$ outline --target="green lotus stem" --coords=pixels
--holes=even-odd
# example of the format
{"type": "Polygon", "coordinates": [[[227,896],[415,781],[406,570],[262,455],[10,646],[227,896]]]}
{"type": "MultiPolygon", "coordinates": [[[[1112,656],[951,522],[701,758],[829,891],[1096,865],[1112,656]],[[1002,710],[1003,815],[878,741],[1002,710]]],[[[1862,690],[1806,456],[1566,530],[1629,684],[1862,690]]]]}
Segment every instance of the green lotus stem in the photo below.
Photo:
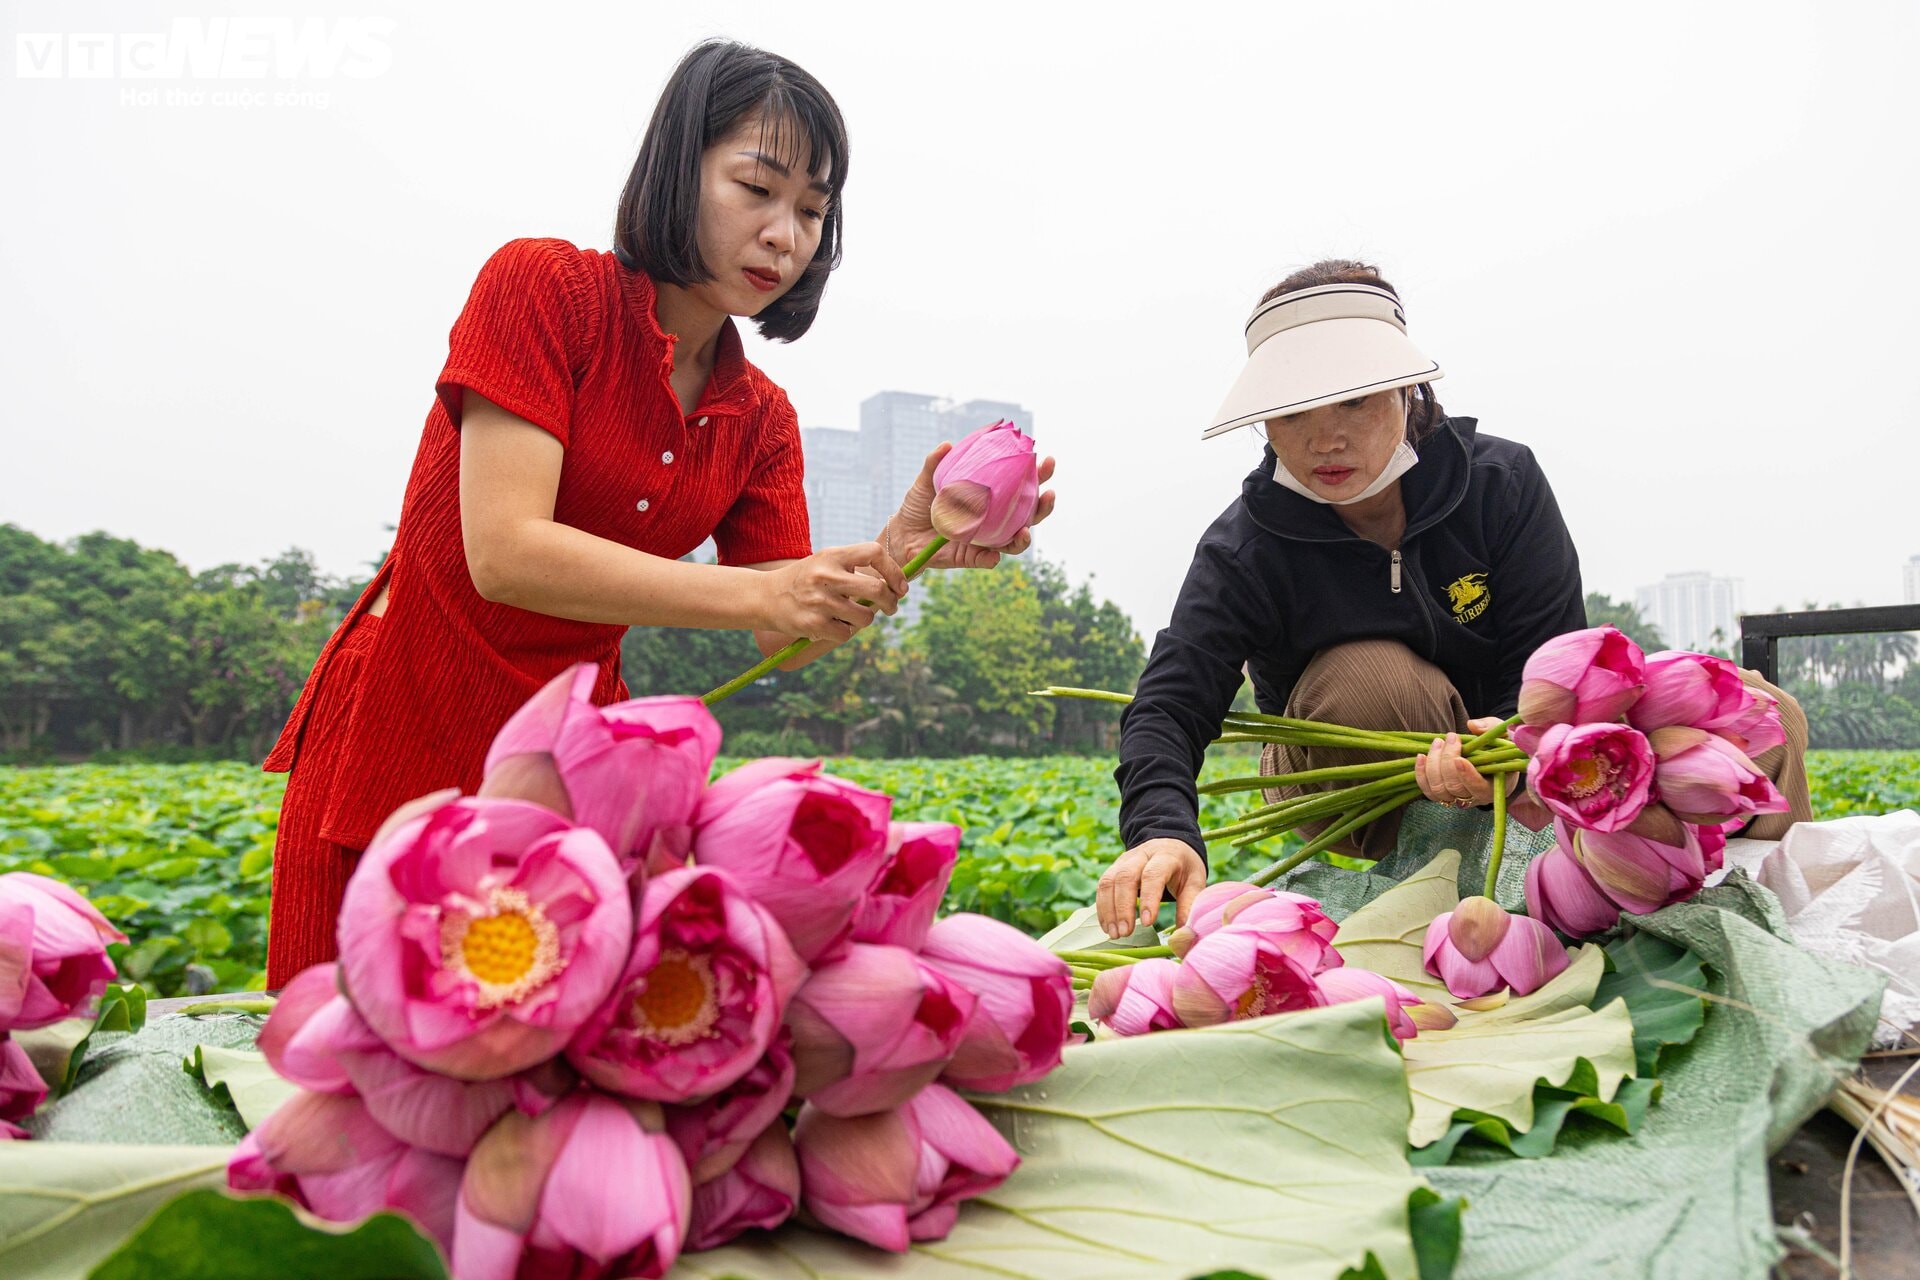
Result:
{"type": "Polygon", "coordinates": [[[1475,751],[1496,739],[1505,739],[1509,731],[1521,721],[1520,715],[1516,714],[1477,736],[1463,746],[1463,753],[1475,751]]]}
{"type": "MultiPolygon", "coordinates": [[[[1216,781],[1196,788],[1200,795],[1211,795],[1250,790],[1263,790],[1285,785],[1299,785],[1316,782],[1373,779],[1411,773],[1414,767],[1412,759],[1325,767],[1284,774],[1238,777],[1216,781]]],[[[1518,749],[1503,746],[1465,757],[1477,767],[1525,757],[1518,749]]]]}
{"type": "MultiPolygon", "coordinates": [[[[703,695],[700,701],[710,706],[747,687],[785,662],[796,656],[816,641],[812,638],[800,637],[727,682],[703,695]]],[[[949,540],[938,534],[903,568],[903,576],[910,581],[925,567],[927,563],[949,540]]],[[[864,607],[872,607],[873,601],[862,599],[857,602],[864,607]]]]}
{"type": "Polygon", "coordinates": [[[273,997],[262,996],[228,1000],[215,1000],[186,1005],[174,1011],[181,1016],[193,1016],[228,1013],[239,1013],[265,1015],[273,1011],[276,1001],[273,997]]]}
{"type": "Polygon", "coordinates": [[[1360,813],[1356,816],[1329,829],[1298,850],[1248,878],[1251,884],[1263,886],[1321,852],[1350,833],[1405,803],[1403,799],[1394,797],[1360,813]]]}
{"type": "Polygon", "coordinates": [[[1276,826],[1295,826],[1306,819],[1351,808],[1356,801],[1372,802],[1374,798],[1394,793],[1407,792],[1418,793],[1417,784],[1410,777],[1391,777],[1342,789],[1310,793],[1284,812],[1269,818],[1247,819],[1202,834],[1203,839],[1211,840],[1242,833],[1246,830],[1276,826]]]}
{"type": "Polygon", "coordinates": [[[1493,900],[1498,875],[1503,857],[1508,815],[1507,779],[1503,777],[1495,777],[1491,779],[1493,791],[1493,823],[1492,840],[1488,868],[1484,885],[1484,896],[1493,900]]]}
{"type": "Polygon", "coordinates": [[[1055,953],[1072,967],[1101,970],[1109,968],[1124,967],[1136,962],[1136,957],[1114,956],[1101,952],[1067,951],[1055,953]]]}
{"type": "MultiPolygon", "coordinates": [[[[1430,742],[1434,734],[1424,734],[1414,731],[1357,729],[1350,726],[1256,712],[1236,712],[1228,712],[1222,724],[1237,724],[1302,731],[1309,734],[1322,733],[1345,739],[1389,739],[1408,742],[1419,741],[1430,742]]],[[[1124,705],[1133,702],[1133,695],[1108,691],[1064,686],[1050,686],[1035,691],[1033,696],[1074,698],[1103,701],[1124,705]]]]}
{"type": "Polygon", "coordinates": [[[1099,973],[1105,971],[1078,966],[1070,966],[1070,979],[1075,987],[1090,986],[1099,973]]]}

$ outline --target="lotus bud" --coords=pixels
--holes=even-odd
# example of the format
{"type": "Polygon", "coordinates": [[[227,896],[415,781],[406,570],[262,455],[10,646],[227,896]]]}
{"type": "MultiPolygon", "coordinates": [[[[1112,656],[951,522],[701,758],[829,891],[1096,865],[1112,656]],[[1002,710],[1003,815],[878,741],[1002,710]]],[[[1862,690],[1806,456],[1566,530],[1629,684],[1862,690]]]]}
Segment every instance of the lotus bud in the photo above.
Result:
{"type": "Polygon", "coordinates": [[[1033,442],[1011,422],[1001,420],[972,433],[960,441],[935,468],[931,521],[936,531],[951,542],[998,547],[1010,542],[1031,520],[1038,501],[1038,475],[1033,442]]]}
{"type": "Polygon", "coordinates": [[[1511,915],[1487,898],[1471,897],[1463,900],[1455,911],[1439,915],[1429,926],[1423,942],[1423,959],[1427,972],[1440,978],[1454,997],[1469,1000],[1509,986],[1515,994],[1530,994],[1570,965],[1568,954],[1547,926],[1529,917],[1511,915]],[[1457,933],[1453,921],[1465,916],[1457,933]]]}
{"type": "Polygon", "coordinates": [[[1643,694],[1646,662],[1638,645],[1614,627],[1602,626],[1558,636],[1542,644],[1524,664],[1518,709],[1526,725],[1542,727],[1555,724],[1617,721],[1643,694]]]}
{"type": "Polygon", "coordinates": [[[0,1031],[35,1029],[70,1017],[86,1015],[117,971],[105,948],[111,943],[125,943],[128,939],[82,896],[57,879],[26,872],[0,873],[0,1031]]]}
{"type": "Polygon", "coordinates": [[[1172,984],[1182,965],[1170,959],[1154,958],[1105,970],[1094,978],[1089,995],[1088,1016],[1104,1024],[1118,1035],[1127,1036],[1185,1026],[1173,1007],[1172,984]]]}
{"type": "Polygon", "coordinates": [[[1684,821],[1702,824],[1718,824],[1732,818],[1789,811],[1789,802],[1737,747],[1712,732],[1688,727],[1669,727],[1648,735],[1656,758],[1655,773],[1663,803],[1684,821]]]}
{"type": "Polygon", "coordinates": [[[1319,974],[1315,982],[1331,1004],[1368,999],[1381,999],[1384,1003],[1390,1030],[1397,1040],[1404,1041],[1416,1037],[1421,1025],[1413,1013],[1424,1006],[1417,996],[1404,987],[1383,976],[1357,968],[1341,967],[1319,974]]]}

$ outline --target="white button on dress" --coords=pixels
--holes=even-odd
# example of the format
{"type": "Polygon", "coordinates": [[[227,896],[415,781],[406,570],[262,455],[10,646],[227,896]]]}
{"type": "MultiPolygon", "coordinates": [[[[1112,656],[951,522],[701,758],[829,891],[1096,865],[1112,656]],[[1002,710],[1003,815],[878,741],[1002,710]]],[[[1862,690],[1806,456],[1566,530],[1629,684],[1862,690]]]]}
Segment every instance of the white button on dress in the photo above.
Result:
{"type": "Polygon", "coordinates": [[[649,500],[645,499],[641,499],[636,504],[636,510],[640,512],[646,512],[649,508],[649,500]]]}
{"type": "Polygon", "coordinates": [[[709,419],[707,416],[702,416],[697,421],[696,425],[703,427],[708,425],[709,419]]]}
{"type": "Polygon", "coordinates": [[[663,464],[673,464],[675,456],[672,451],[665,451],[661,456],[661,460],[663,464]]]}

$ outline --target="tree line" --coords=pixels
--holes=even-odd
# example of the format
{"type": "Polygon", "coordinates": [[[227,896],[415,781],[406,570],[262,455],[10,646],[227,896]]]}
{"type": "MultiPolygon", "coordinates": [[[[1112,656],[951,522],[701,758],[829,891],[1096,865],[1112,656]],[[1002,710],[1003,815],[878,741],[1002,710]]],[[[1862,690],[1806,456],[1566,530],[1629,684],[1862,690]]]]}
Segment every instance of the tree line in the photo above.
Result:
{"type": "MultiPolygon", "coordinates": [[[[54,544],[8,523],[0,526],[0,760],[262,758],[278,733],[320,649],[372,575],[343,580],[321,573],[310,554],[296,548],[256,565],[229,564],[195,574],[169,553],[99,532],[54,544]]],[[[735,754],[859,753],[880,755],[1031,754],[1113,748],[1117,707],[1033,698],[1029,692],[1050,683],[1130,689],[1144,663],[1144,648],[1126,613],[1054,564],[1030,555],[989,572],[929,573],[913,585],[922,602],[911,625],[884,619],[832,654],[796,672],[774,674],[715,708],[735,754]]],[[[633,627],[623,647],[623,673],[633,693],[704,693],[760,658],[749,634],[633,627]]]]}

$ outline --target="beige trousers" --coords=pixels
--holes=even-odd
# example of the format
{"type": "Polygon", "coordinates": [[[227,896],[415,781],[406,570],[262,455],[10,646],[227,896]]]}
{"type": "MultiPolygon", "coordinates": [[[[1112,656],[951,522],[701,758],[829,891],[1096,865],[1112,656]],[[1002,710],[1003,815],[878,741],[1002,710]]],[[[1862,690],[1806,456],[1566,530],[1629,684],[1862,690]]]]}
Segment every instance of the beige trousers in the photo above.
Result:
{"type": "MultiPolygon", "coordinates": [[[[1285,715],[1368,729],[1467,733],[1468,711],[1457,691],[1441,670],[1395,640],[1367,639],[1331,647],[1318,653],[1305,669],[1290,696],[1285,715]]],[[[1793,822],[1811,820],[1811,810],[1805,767],[1807,721],[1796,700],[1752,671],[1742,670],[1747,683],[1774,696],[1779,702],[1786,743],[1757,756],[1754,762],[1775,784],[1792,806],[1788,813],[1763,815],[1738,834],[1758,839],[1778,839],[1793,822]]],[[[1261,774],[1271,775],[1399,758],[1365,750],[1267,745],[1261,756],[1261,774]]],[[[1333,845],[1335,851],[1378,860],[1394,850],[1402,814],[1397,809],[1333,845]]],[[[1308,784],[1266,789],[1268,803],[1338,784],[1308,784]]],[[[1310,838],[1326,828],[1327,821],[1304,824],[1300,833],[1310,838]]]]}

